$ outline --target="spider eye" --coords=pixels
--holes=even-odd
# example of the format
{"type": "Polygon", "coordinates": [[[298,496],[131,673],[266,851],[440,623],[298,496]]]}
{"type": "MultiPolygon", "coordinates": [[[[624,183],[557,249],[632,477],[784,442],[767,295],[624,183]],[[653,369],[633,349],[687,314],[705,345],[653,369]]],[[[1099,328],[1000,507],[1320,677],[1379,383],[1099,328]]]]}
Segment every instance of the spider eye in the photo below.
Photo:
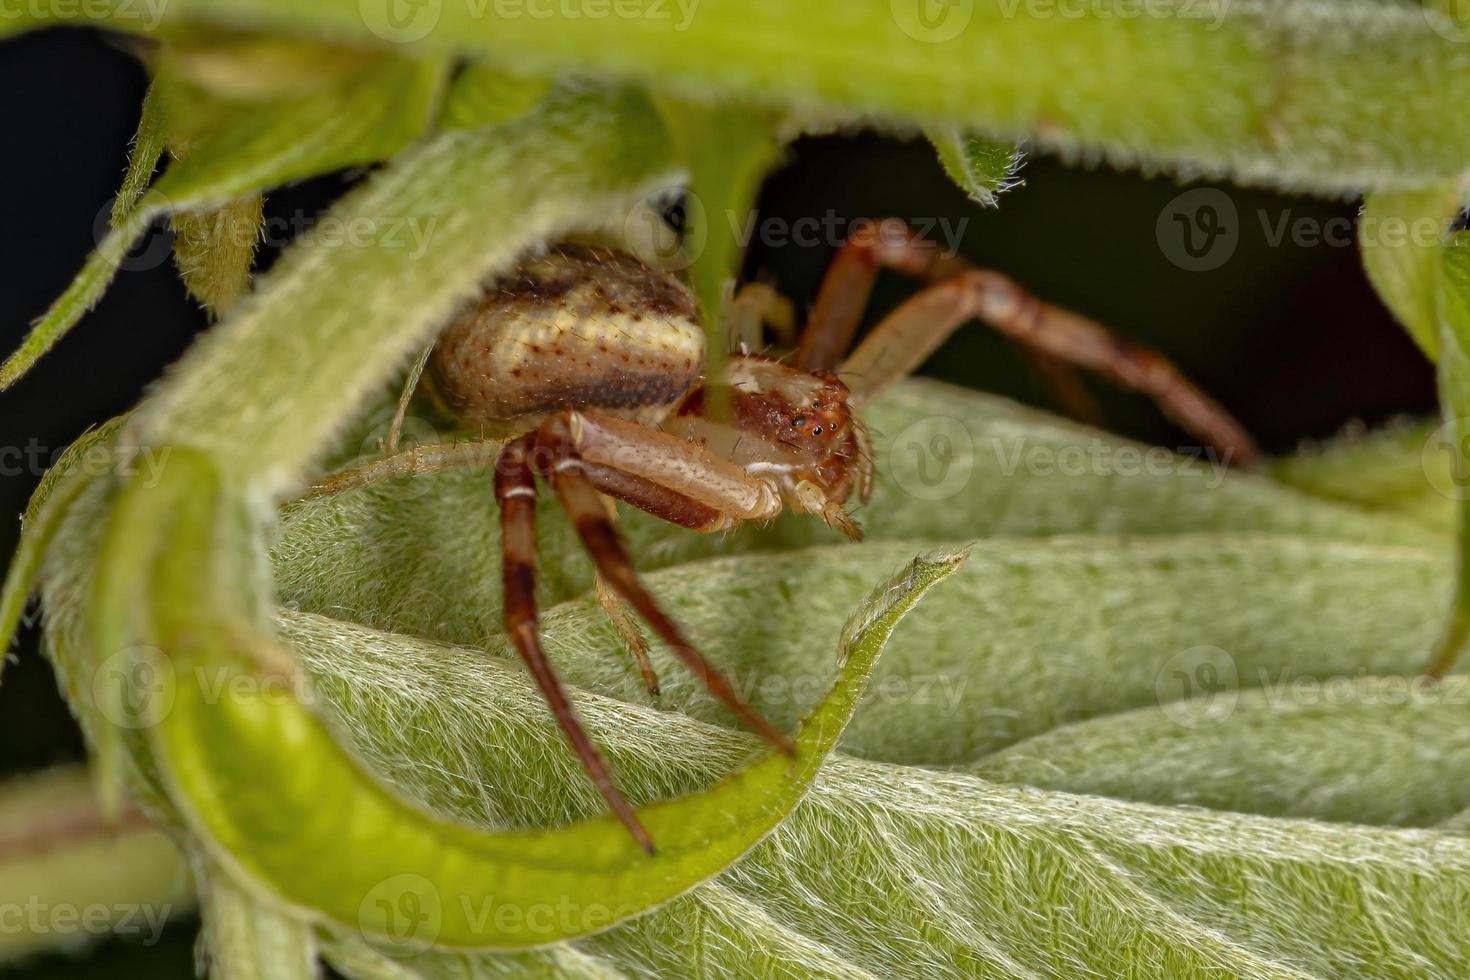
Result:
{"type": "Polygon", "coordinates": [[[823,428],[820,426],[818,426],[813,429],[813,436],[820,436],[823,432],[823,428]]]}
{"type": "Polygon", "coordinates": [[[791,424],[795,427],[800,428],[806,424],[806,416],[798,416],[793,419],[791,424]]]}

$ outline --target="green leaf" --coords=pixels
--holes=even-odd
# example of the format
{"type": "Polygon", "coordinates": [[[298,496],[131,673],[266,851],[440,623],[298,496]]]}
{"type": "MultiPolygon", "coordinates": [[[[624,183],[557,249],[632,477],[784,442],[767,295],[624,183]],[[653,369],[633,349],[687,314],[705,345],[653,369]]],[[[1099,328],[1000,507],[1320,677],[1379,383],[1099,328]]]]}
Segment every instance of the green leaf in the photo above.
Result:
{"type": "Polygon", "coordinates": [[[1461,206],[1461,195],[1454,185],[1412,191],[1382,192],[1366,195],[1358,224],[1359,241],[1367,274],[1381,298],[1428,356],[1435,359],[1439,349],[1439,329],[1436,302],[1442,245],[1461,206]]]}
{"type": "MultiPolygon", "coordinates": [[[[1426,971],[1452,974],[1464,965],[1465,929],[1456,915],[1470,844],[1446,836],[1192,811],[1020,788],[914,765],[979,757],[1040,725],[1160,703],[1160,682],[1183,644],[1219,643],[1237,658],[1242,689],[1260,669],[1324,678],[1366,667],[1399,670],[1418,660],[1443,563],[1428,554],[1303,541],[1159,539],[1151,548],[1102,537],[1062,542],[991,541],[895,633],[842,748],[794,814],[773,836],[713,882],[643,918],[556,953],[589,957],[583,972],[835,972],[897,975],[920,956],[932,973],[1160,975],[1238,974],[1387,975],[1411,950],[1426,971]],[[1321,894],[1370,888],[1385,899],[1369,908],[1342,902],[1323,915],[1321,894]],[[1388,950],[1357,931],[1380,914],[1392,917],[1388,950]],[[1176,614],[1194,614],[1160,633],[1160,608],[1176,614]],[[1434,939],[1412,922],[1448,919],[1434,939]],[[1391,598],[1364,609],[1363,595],[1391,598]]],[[[281,633],[304,655],[322,697],[361,751],[423,805],[479,823],[537,825],[599,806],[506,650],[438,645],[308,612],[286,612],[281,633]],[[489,726],[504,742],[485,746],[469,734],[489,726]]],[[[774,716],[793,710],[830,665],[815,642],[867,574],[915,546],[880,543],[694,562],[648,576],[650,585],[717,662],[774,716]]],[[[670,686],[662,712],[634,705],[636,681],[590,596],[548,611],[544,624],[550,656],[581,690],[577,707],[635,799],[698,787],[749,752],[749,738],[684,718],[726,719],[688,684],[670,686]]],[[[1427,819],[1454,803],[1437,754],[1371,773],[1387,796],[1427,819]]],[[[1339,787],[1344,777],[1318,738],[1311,768],[1274,777],[1307,797],[1339,787]]],[[[1378,729],[1337,728],[1339,760],[1358,759],[1378,729]]],[[[1260,769],[1238,768],[1219,790],[1246,800],[1260,769]]],[[[404,965],[416,976],[451,968],[432,950],[404,965]]],[[[484,970],[545,967],[545,960],[475,959],[484,970]]],[[[414,529],[358,526],[383,546],[414,529]]],[[[1128,790],[1145,791],[1153,776],[1137,765],[1128,790]]],[[[1337,788],[1343,817],[1353,793],[1337,788]]]]}
{"type": "Polygon", "coordinates": [[[113,205],[110,222],[113,229],[121,225],[151,182],[155,168],[166,147],[165,125],[157,85],[150,85],[141,107],[139,123],[130,150],[127,170],[113,205]]]}
{"type": "Polygon", "coordinates": [[[1470,678],[1458,675],[1441,683],[1407,676],[1375,677],[1347,670],[1322,676],[1285,666],[1255,670],[1256,676],[1210,689],[1199,683],[1211,676],[1197,669],[1189,674],[1194,696],[1057,727],[987,756],[966,769],[979,777],[1007,783],[1152,803],[1380,826],[1430,827],[1470,807],[1470,726],[1464,725],[1464,705],[1470,694],[1470,678]]]}
{"type": "Polygon", "coordinates": [[[970,134],[955,126],[929,128],[925,134],[934,147],[941,163],[949,177],[974,201],[983,206],[996,207],[999,195],[1020,182],[1015,176],[1022,162],[1022,154],[1014,144],[994,141],[970,134]]]}
{"type": "Polygon", "coordinates": [[[200,952],[207,958],[212,976],[237,980],[314,980],[319,976],[317,943],[311,926],[299,916],[288,915],[272,900],[254,895],[237,885],[220,868],[203,873],[207,862],[195,863],[203,878],[201,909],[203,924],[200,952]]]}
{"type": "MultiPolygon", "coordinates": [[[[178,212],[215,209],[275,185],[351,165],[384,160],[425,130],[446,69],[442,60],[378,59],[374,64],[339,83],[296,96],[255,103],[231,104],[178,82],[156,81],[147,101],[159,100],[167,129],[174,134],[185,128],[192,134],[190,152],[175,162],[119,221],[86,262],[80,273],[31,330],[20,348],[0,366],[0,390],[13,384],[98,301],[128,252],[157,217],[178,212]]],[[[147,132],[121,196],[134,194],[146,157],[155,150],[155,125],[146,114],[142,125],[147,132]]]]}
{"type": "MultiPolygon", "coordinates": [[[[783,117],[770,109],[746,104],[710,103],[666,97],[657,100],[669,130],[677,159],[689,175],[688,195],[683,195],[687,235],[674,256],[664,256],[674,268],[688,268],[687,277],[697,298],[706,335],[706,374],[721,377],[730,342],[725,332],[725,311],[747,242],[746,233],[756,218],[755,203],[759,187],[779,150],[777,131],[783,117]]],[[[719,412],[724,388],[711,389],[711,411],[719,412]]],[[[658,220],[651,206],[640,214],[658,220]]]]}
{"type": "Polygon", "coordinates": [[[507,73],[486,62],[476,62],[464,67],[453,79],[446,94],[439,122],[441,129],[470,129],[505,122],[528,113],[550,93],[553,82],[548,78],[518,76],[507,73]]]}
{"type": "Polygon", "coordinates": [[[1450,239],[1447,245],[1439,249],[1440,267],[1436,293],[1439,331],[1438,386],[1441,409],[1445,422],[1436,438],[1449,447],[1454,486],[1458,489],[1454,589],[1450,612],[1440,637],[1436,643],[1427,669],[1432,673],[1442,673],[1459,660],[1470,641],[1470,495],[1463,492],[1470,463],[1470,355],[1470,236],[1463,232],[1450,239]]]}
{"type": "Polygon", "coordinates": [[[214,209],[174,214],[172,223],[176,236],[174,244],[175,263],[189,293],[214,316],[218,316],[246,294],[250,285],[250,270],[264,218],[262,195],[254,194],[214,209]]]}
{"type": "Polygon", "coordinates": [[[1303,447],[1295,455],[1274,460],[1269,464],[1272,477],[1307,494],[1350,504],[1385,515],[1399,515],[1432,531],[1448,535],[1455,531],[1457,491],[1447,451],[1455,451],[1454,442],[1443,441],[1443,424],[1437,421],[1403,422],[1372,431],[1351,431],[1327,442],[1303,447]]]}
{"type": "MultiPolygon", "coordinates": [[[[1122,164],[1334,193],[1422,188],[1457,179],[1465,172],[1463,147],[1470,141],[1459,108],[1470,101],[1470,58],[1462,26],[1438,11],[1368,0],[1335,3],[1328,18],[1312,0],[1245,5],[1177,0],[1141,16],[1130,0],[1107,0],[1061,16],[1055,7],[963,2],[935,7],[893,0],[702,0],[697,4],[641,0],[612,17],[589,17],[579,9],[546,8],[544,18],[519,5],[424,3],[399,11],[384,0],[175,0],[161,9],[160,32],[199,22],[254,27],[379,47],[482,55],[505,68],[546,76],[568,71],[642,82],[692,99],[757,99],[767,104],[799,107],[820,125],[859,118],[889,123],[959,125],[994,139],[1030,138],[1037,148],[1122,164]]],[[[87,7],[88,16],[137,30],[138,5],[114,0],[87,7]]],[[[0,31],[50,21],[49,5],[38,2],[0,31]]]]}
{"type": "MultiPolygon", "coordinates": [[[[840,748],[789,820],[721,876],[629,924],[576,943],[512,956],[463,954],[362,938],[354,921],[325,937],[324,953],[351,976],[435,976],[519,970],[688,974],[696,970],[899,974],[920,959],[935,973],[1384,976],[1411,959],[1423,973],[1457,975],[1465,969],[1463,907],[1470,844],[1458,833],[1364,827],[1366,821],[1426,823],[1458,803],[1458,781],[1435,778],[1458,764],[1452,699],[1415,725],[1425,753],[1373,766],[1407,736],[1376,746],[1393,720],[1350,702],[1342,719],[1293,700],[1274,722],[1253,706],[1281,679],[1356,677],[1413,670],[1431,636],[1446,571],[1441,538],[1407,524],[1312,500],[1257,477],[1234,473],[1210,489],[1188,473],[1051,472],[1030,458],[1006,476],[993,457],[941,507],[915,500],[906,486],[936,463],[931,431],[911,433],[931,456],[909,452],[904,420],[958,419],[981,455],[1129,446],[988,397],[914,383],[872,409],[892,434],[878,455],[885,477],[867,522],[875,541],[773,553],[783,529],[730,542],[731,556],[692,561],[669,548],[696,535],[634,526],[640,564],[674,564],[648,576],[649,586],[764,712],[784,724],[818,696],[832,674],[831,637],[877,577],[931,543],[881,540],[888,523],[943,532],[965,522],[991,539],[893,635],[840,748]],[[1227,651],[1236,668],[1234,713],[1215,727],[1190,727],[1203,712],[1168,685],[1200,644],[1227,651]],[[1071,731],[1097,751],[1098,780],[1079,762],[1073,782],[1009,770],[1052,789],[1010,787],[930,765],[996,764],[1029,751],[1064,765],[1071,731]],[[1347,822],[1335,824],[1158,806],[1204,801],[1347,822]],[[1184,781],[1188,752],[1241,761],[1209,781],[1184,781]],[[1169,749],[1171,725],[1179,743],[1155,770],[1123,760],[1169,749]],[[1382,900],[1323,904],[1322,895],[1370,893],[1382,900]],[[1278,754],[1247,758],[1248,747],[1275,741],[1278,754]],[[1073,794],[1106,787],[1117,799],[1073,794]]],[[[499,634],[496,612],[494,515],[483,474],[447,473],[295,504],[274,557],[285,603],[276,628],[310,672],[316,708],[394,786],[440,818],[493,827],[543,826],[600,813],[600,804],[499,634]]],[[[578,709],[634,801],[703,790],[756,748],[707,697],[657,650],[666,693],[652,708],[592,597],[569,527],[547,514],[543,537],[550,593],[576,596],[544,615],[548,652],[573,688],[578,709]]],[[[86,590],[70,563],[87,552],[72,541],[57,558],[46,596],[61,625],[86,590]]],[[[488,886],[472,895],[472,911],[524,922],[528,909],[488,886]]],[[[260,777],[228,760],[215,771],[240,775],[232,796],[259,796],[260,777]]],[[[314,796],[319,812],[348,811],[314,796]]]]}
{"type": "Polygon", "coordinates": [[[251,638],[241,593],[241,557],[234,556],[228,529],[242,525],[219,508],[231,506],[204,456],[176,449],[159,484],[130,481],[121,490],[99,544],[98,577],[90,615],[99,659],[127,651],[154,677],[115,706],[148,735],[166,784],[198,844],[226,867],[314,917],[389,939],[402,932],[393,915],[410,898],[433,905],[433,941],[450,946],[509,947],[536,945],[598,930],[657,905],[720,870],[768,833],[805,791],[855,708],[864,680],[891,630],[925,590],[958,567],[959,555],[919,561],[877,590],[842,633],[837,684],[797,728],[795,761],[773,753],[706,790],[645,807],[639,814],[659,845],[657,859],[645,855],[610,814],[552,831],[490,832],[425,816],[368,778],[297,698],[268,693],[290,691],[290,659],[259,654],[263,639],[251,638]],[[518,909],[571,907],[555,925],[513,924],[476,915],[476,902],[487,895],[518,909]],[[289,766],[282,766],[282,745],[292,745],[289,766]]]}
{"type": "MultiPolygon", "coordinates": [[[[870,540],[948,542],[987,538],[1040,538],[1080,534],[1148,537],[1209,532],[1224,541],[1272,536],[1433,553],[1445,549],[1444,537],[1392,513],[1373,515],[1351,505],[1322,502],[1271,480],[1151,449],[1001,399],[930,381],[910,380],[868,409],[878,467],[874,498],[857,513],[870,540]]],[[[498,516],[487,496],[485,470],[462,470],[378,483],[340,496],[299,501],[287,506],[273,552],[281,597],[300,608],[445,642],[476,645],[499,632],[498,516]],[[360,532],[363,527],[398,528],[385,540],[360,532]]],[[[812,521],[788,515],[767,528],[746,527],[722,536],[692,534],[625,507],[620,524],[640,569],[662,568],[709,556],[837,544],[841,537],[812,521]]],[[[554,602],[591,589],[591,568],[553,502],[545,501],[541,512],[542,594],[554,602]]],[[[377,445],[359,431],[347,434],[326,465],[351,465],[377,445]]],[[[364,413],[364,430],[382,423],[392,411],[394,395],[364,413]]],[[[762,581],[739,587],[742,595],[766,596],[762,581]]],[[[449,440],[457,433],[440,429],[429,438],[449,440]]]]}

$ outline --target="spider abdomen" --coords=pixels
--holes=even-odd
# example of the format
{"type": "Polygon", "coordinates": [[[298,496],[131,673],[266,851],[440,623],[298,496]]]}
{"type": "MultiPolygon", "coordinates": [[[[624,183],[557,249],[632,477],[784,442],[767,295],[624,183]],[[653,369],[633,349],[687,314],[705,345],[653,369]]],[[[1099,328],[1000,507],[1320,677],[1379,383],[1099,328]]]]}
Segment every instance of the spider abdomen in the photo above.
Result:
{"type": "Polygon", "coordinates": [[[695,383],[703,367],[704,341],[692,295],[676,279],[647,267],[625,253],[581,246],[566,246],[524,263],[489,289],[484,298],[463,312],[441,335],[427,368],[434,391],[445,408],[467,425],[506,434],[524,430],[560,410],[574,408],[655,421],[695,383]]]}

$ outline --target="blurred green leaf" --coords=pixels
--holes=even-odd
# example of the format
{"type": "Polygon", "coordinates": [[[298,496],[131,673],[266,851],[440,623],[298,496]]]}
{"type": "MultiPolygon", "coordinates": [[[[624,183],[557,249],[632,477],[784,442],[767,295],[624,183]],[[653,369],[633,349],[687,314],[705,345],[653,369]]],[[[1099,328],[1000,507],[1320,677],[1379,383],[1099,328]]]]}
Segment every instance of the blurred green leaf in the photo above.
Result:
{"type": "Polygon", "coordinates": [[[1459,491],[1455,508],[1457,516],[1454,582],[1455,586],[1450,611],[1442,632],[1433,649],[1427,668],[1433,674],[1443,673],[1459,660],[1470,641],[1470,495],[1463,492],[1470,481],[1466,466],[1470,466],[1470,380],[1470,234],[1460,232],[1439,249],[1440,274],[1436,279],[1436,306],[1439,330],[1438,389],[1444,424],[1434,437],[1449,450],[1452,486],[1459,491]]]}
{"type": "Polygon", "coordinates": [[[1381,298],[1428,356],[1435,359],[1439,349],[1439,329],[1436,302],[1442,247],[1461,205],[1460,191],[1453,185],[1411,191],[1381,192],[1366,195],[1357,226],[1365,269],[1381,298]]]}
{"type": "Polygon", "coordinates": [[[934,147],[941,163],[949,177],[976,203],[990,207],[997,206],[999,195],[1019,183],[1016,174],[1022,162],[1022,154],[1014,144],[989,140],[966,132],[958,127],[930,127],[925,134],[934,147]]]}
{"type": "MultiPolygon", "coordinates": [[[[87,16],[121,29],[162,37],[201,24],[245,26],[385,50],[481,55],[506,68],[548,76],[570,71],[647,84],[689,98],[758,101],[801,109],[817,125],[861,119],[884,123],[961,125],[994,139],[1030,138],[1039,150],[1193,175],[1204,173],[1291,189],[1346,193],[1423,188],[1462,176],[1467,135],[1459,108],[1470,100],[1464,27],[1442,10],[1360,0],[1335,5],[1329,18],[1310,0],[1254,5],[1179,2],[1142,17],[1128,0],[1108,0],[1060,17],[1052,7],[963,2],[930,7],[927,0],[701,0],[697,3],[638,0],[612,17],[590,17],[578,9],[549,9],[534,17],[527,6],[373,0],[170,0],[151,23],[136,3],[98,0],[87,16]]],[[[0,32],[74,18],[70,0],[34,0],[20,18],[0,21],[0,32]]]]}

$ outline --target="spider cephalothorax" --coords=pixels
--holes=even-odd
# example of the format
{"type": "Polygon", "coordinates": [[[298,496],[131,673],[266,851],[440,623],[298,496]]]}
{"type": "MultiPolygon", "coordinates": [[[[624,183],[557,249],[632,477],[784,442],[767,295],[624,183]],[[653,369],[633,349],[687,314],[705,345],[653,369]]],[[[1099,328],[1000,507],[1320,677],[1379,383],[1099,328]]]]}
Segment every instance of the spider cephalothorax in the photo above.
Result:
{"type": "MultiPolygon", "coordinates": [[[[491,285],[444,330],[427,361],[427,377],[438,401],[467,427],[506,439],[495,463],[495,495],[501,511],[505,627],[597,787],[636,839],[651,852],[652,843],[575,716],[539,644],[535,600],[535,505],[539,478],[549,483],[596,563],[599,598],[637,659],[651,691],[657,684],[643,641],[624,604],[630,605],[715,694],[773,744],[789,752],[792,744],[759,715],[695,649],[639,582],[614,528],[610,497],[692,530],[709,532],[773,518],[785,509],[811,514],[856,539],[861,533],[843,505],[870,492],[873,459],[860,413],[863,406],[920,365],[957,327],[978,318],[1048,359],[1079,364],[1154,397],[1169,415],[1237,462],[1255,453],[1250,440],[1228,414],[1159,355],[1119,339],[1093,322],[1040,301],[1004,276],[947,256],[899,222],[864,226],[839,250],[793,352],[731,355],[720,378],[703,378],[704,338],[690,293],[678,280],[618,251],[570,245],[534,257],[491,285]],[[878,268],[888,267],[930,282],[881,322],[847,355],[878,268]]],[[[762,323],[789,326],[791,307],[765,287],[751,285],[737,294],[730,309],[730,334],[746,341],[760,336],[762,323]]],[[[418,446],[400,467],[377,466],[377,475],[415,472],[432,453],[418,446]]],[[[322,482],[316,491],[329,492],[365,482],[350,472],[322,482]]]]}

